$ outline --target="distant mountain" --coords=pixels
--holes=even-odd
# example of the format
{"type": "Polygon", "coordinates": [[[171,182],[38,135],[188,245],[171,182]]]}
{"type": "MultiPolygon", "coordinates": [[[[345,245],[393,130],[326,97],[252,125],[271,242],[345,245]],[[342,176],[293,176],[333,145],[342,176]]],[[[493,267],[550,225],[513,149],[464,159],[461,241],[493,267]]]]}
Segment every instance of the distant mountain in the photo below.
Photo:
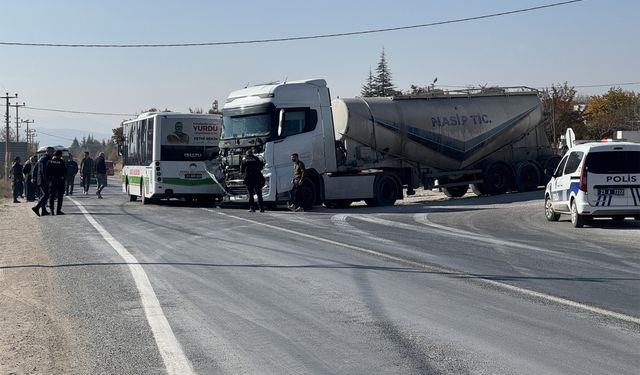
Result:
{"type": "Polygon", "coordinates": [[[78,141],[81,142],[84,135],[85,136],[92,135],[96,140],[110,139],[113,133],[108,133],[96,131],[91,131],[75,129],[52,129],[41,127],[37,127],[36,135],[37,133],[36,141],[40,146],[49,145],[57,145],[70,146],[74,138],[78,138],[78,141]]]}

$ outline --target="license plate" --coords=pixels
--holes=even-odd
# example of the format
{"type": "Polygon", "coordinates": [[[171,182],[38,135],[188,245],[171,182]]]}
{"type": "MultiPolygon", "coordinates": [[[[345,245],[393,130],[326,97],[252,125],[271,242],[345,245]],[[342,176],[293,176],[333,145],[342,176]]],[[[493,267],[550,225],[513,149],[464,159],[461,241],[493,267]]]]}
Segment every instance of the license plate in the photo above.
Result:
{"type": "Polygon", "coordinates": [[[624,196],[625,194],[624,190],[623,188],[617,189],[610,188],[608,189],[598,189],[598,195],[605,195],[624,196]]]}
{"type": "Polygon", "coordinates": [[[202,174],[185,174],[185,179],[200,179],[202,178],[202,174]]]}

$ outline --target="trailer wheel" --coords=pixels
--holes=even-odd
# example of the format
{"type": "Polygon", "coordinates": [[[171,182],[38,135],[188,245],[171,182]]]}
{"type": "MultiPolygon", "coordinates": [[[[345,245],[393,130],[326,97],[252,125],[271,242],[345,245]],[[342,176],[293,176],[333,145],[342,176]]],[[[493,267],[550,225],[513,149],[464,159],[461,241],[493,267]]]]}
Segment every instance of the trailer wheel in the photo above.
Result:
{"type": "Polygon", "coordinates": [[[469,187],[468,183],[467,185],[459,186],[448,187],[442,188],[442,192],[448,197],[453,198],[461,197],[465,195],[469,188],[469,187]]]}
{"type": "Polygon", "coordinates": [[[509,168],[506,164],[498,162],[490,165],[484,172],[484,182],[480,191],[486,194],[493,195],[500,195],[506,193],[511,186],[512,176],[511,170],[509,168]]]}
{"type": "Polygon", "coordinates": [[[516,184],[518,191],[522,192],[531,191],[537,189],[539,185],[540,181],[540,173],[536,165],[530,161],[526,161],[519,164],[516,169],[516,184]]]}
{"type": "Polygon", "coordinates": [[[378,176],[374,185],[374,198],[366,199],[365,202],[368,206],[390,206],[394,204],[398,197],[399,187],[397,182],[391,175],[382,173],[378,176]]]}

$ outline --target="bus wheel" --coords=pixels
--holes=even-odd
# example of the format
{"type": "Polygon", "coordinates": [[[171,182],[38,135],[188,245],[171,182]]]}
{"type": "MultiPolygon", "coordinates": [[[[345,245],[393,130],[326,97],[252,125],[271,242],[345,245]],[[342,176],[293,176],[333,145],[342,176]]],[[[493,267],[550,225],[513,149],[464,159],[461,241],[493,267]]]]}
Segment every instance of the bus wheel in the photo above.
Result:
{"type": "Polygon", "coordinates": [[[137,196],[130,193],[130,187],[128,183],[127,183],[126,187],[126,191],[128,195],[130,203],[131,202],[133,202],[137,200],[137,196]]]}
{"type": "Polygon", "coordinates": [[[147,205],[147,204],[151,203],[151,200],[144,195],[146,194],[143,183],[142,182],[140,187],[141,197],[140,195],[141,199],[143,205],[147,205]]]}

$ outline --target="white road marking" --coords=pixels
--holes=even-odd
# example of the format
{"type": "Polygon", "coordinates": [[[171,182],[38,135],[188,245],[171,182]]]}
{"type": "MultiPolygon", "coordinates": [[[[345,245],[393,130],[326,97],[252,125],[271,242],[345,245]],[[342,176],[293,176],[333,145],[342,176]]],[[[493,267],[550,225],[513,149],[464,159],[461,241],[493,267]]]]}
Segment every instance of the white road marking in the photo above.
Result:
{"type": "MultiPolygon", "coordinates": [[[[539,292],[524,288],[511,285],[506,283],[479,277],[475,275],[461,271],[459,272],[430,264],[410,260],[384,253],[315,236],[242,217],[225,213],[210,209],[202,209],[219,215],[233,218],[287,233],[340,247],[351,249],[356,251],[405,264],[407,264],[445,274],[466,275],[473,277],[478,281],[486,284],[498,289],[507,290],[522,295],[548,301],[594,314],[611,318],[630,323],[640,325],[640,318],[613,311],[608,310],[548,294],[539,292]]],[[[419,226],[401,223],[396,223],[398,227],[402,225],[412,229],[420,228],[419,226]]],[[[481,239],[485,241],[492,238],[484,236],[478,235],[476,239],[481,239]]],[[[363,215],[348,215],[352,217],[363,220],[363,215]]],[[[390,221],[381,219],[386,226],[390,221]]],[[[346,215],[337,220],[346,220],[346,215]]],[[[465,237],[473,232],[466,232],[465,237]]]]}
{"type": "Polygon", "coordinates": [[[80,210],[89,222],[124,260],[127,264],[130,271],[133,277],[141,298],[142,305],[148,322],[152,330],[158,348],[163,360],[166,370],[169,375],[186,375],[195,374],[194,369],[184,353],[180,344],[174,334],[163,312],[158,299],[149,280],[147,275],[142,267],[134,256],[101,225],[94,219],[82,205],[72,197],[68,197],[80,210]]]}

